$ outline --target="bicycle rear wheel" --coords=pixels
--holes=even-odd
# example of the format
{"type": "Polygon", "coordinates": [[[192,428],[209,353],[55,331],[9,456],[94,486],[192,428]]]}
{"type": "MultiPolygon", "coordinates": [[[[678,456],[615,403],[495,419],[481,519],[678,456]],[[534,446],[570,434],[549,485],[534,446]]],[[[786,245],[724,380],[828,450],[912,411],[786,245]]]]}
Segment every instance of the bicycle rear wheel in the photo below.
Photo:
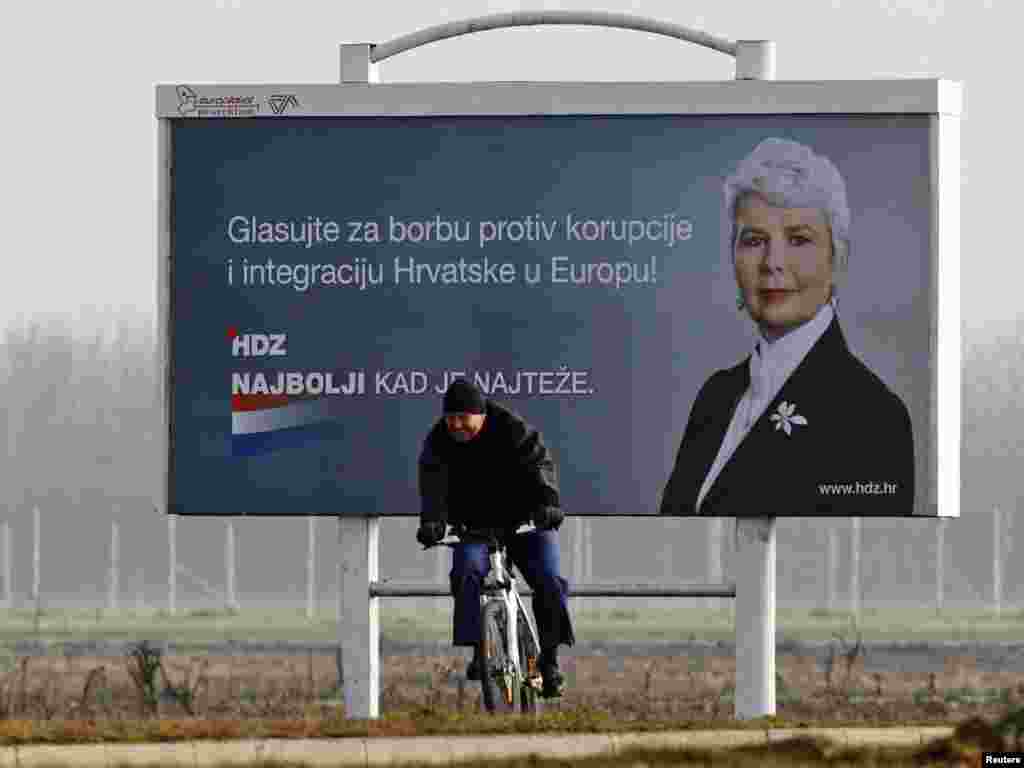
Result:
{"type": "Polygon", "coordinates": [[[536,713],[540,711],[540,687],[542,683],[538,665],[539,661],[540,649],[530,628],[525,612],[521,609],[517,614],[518,634],[518,643],[520,659],[520,668],[523,672],[524,676],[521,687],[522,691],[520,706],[522,713],[536,713]]]}
{"type": "Polygon", "coordinates": [[[481,683],[484,706],[489,713],[509,713],[518,711],[521,696],[521,682],[516,679],[515,667],[509,655],[506,640],[507,612],[505,604],[499,600],[488,601],[482,610],[481,665],[481,683]]]}

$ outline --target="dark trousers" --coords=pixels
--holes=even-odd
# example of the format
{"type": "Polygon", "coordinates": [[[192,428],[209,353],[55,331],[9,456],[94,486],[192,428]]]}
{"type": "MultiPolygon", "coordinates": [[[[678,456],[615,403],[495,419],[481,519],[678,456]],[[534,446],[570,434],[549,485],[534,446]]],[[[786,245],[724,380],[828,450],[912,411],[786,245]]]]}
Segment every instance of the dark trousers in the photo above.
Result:
{"type": "MultiPolygon", "coordinates": [[[[575,641],[567,606],[568,582],[559,575],[559,546],[557,532],[548,530],[516,534],[508,541],[508,555],[533,591],[532,607],[542,649],[551,649],[560,644],[572,645],[575,641]]],[[[490,569],[487,544],[475,542],[461,542],[453,548],[453,566],[450,573],[451,587],[455,599],[454,614],[454,646],[473,646],[481,641],[480,602],[481,583],[490,569]]]]}

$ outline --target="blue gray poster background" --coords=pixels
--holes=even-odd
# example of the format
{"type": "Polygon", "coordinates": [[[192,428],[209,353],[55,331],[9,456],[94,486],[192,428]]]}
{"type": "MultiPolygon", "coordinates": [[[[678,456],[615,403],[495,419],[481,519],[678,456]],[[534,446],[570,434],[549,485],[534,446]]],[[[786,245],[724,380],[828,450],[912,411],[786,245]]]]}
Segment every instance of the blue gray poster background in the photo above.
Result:
{"type": "MultiPolygon", "coordinates": [[[[735,277],[723,243],[722,180],[765,137],[793,138],[832,160],[845,180],[851,212],[851,257],[838,308],[848,344],[908,406],[913,426],[917,485],[914,513],[921,514],[934,478],[925,474],[935,443],[929,420],[933,396],[930,325],[935,306],[930,243],[932,200],[928,116],[814,116],[718,116],[315,118],[177,121],[173,122],[170,512],[178,514],[320,515],[416,515],[419,509],[415,466],[425,433],[438,418],[445,372],[501,374],[506,384],[491,394],[540,429],[557,462],[563,504],[568,514],[655,514],[696,394],[711,372],[734,365],[748,355],[755,335],[747,314],[737,311],[735,277]],[[333,372],[340,385],[361,372],[362,392],[302,398],[296,424],[233,414],[233,374],[264,374],[271,383],[282,372],[333,372]],[[578,220],[689,221],[689,239],[673,242],[566,239],[567,215],[578,220]],[[488,284],[411,282],[400,266],[481,261],[514,269],[515,280],[488,284]],[[317,218],[339,224],[338,242],[240,242],[252,224],[303,223],[317,218]],[[389,224],[438,220],[468,224],[469,242],[389,242],[389,224]],[[294,267],[317,264],[379,270],[380,284],[298,286],[294,267]],[[551,239],[479,243],[480,222],[527,220],[557,225],[551,239]],[[285,356],[236,357],[234,337],[285,334],[285,356]],[[607,284],[608,269],[591,267],[591,283],[570,282],[591,264],[632,264],[629,283],[607,284]],[[292,267],[293,283],[268,285],[266,276],[244,271],[269,262],[292,267]],[[350,242],[357,221],[364,241],[369,221],[378,224],[382,242],[350,242]],[[540,267],[536,283],[525,280],[527,264],[540,267]],[[427,393],[411,390],[426,378],[427,393]]],[[[774,514],[801,514],[780,506],[774,514]]]]}

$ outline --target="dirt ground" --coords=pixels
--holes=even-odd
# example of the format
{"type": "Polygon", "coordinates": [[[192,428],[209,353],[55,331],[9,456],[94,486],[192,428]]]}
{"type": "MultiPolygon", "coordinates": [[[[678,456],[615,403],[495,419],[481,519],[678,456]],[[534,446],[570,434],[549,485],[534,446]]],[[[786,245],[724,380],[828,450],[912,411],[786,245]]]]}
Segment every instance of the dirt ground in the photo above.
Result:
{"type": "MultiPolygon", "coordinates": [[[[342,698],[337,689],[337,664],[334,654],[311,653],[286,655],[254,654],[190,656],[167,655],[161,659],[166,678],[156,671],[148,705],[140,667],[127,657],[68,656],[22,657],[0,679],[0,717],[63,718],[128,717],[155,713],[168,717],[303,717],[335,710],[342,698]]],[[[1024,703],[1024,672],[1006,668],[980,668],[972,656],[946,656],[925,673],[911,664],[897,664],[883,670],[865,664],[863,655],[825,657],[809,655],[780,655],[777,660],[777,710],[780,717],[811,722],[854,720],[874,723],[953,722],[974,715],[997,718],[1010,707],[1024,703]]],[[[728,655],[653,656],[611,655],[564,655],[561,664],[569,686],[562,700],[546,704],[548,709],[590,708],[623,719],[711,720],[732,714],[735,659],[728,655]]],[[[381,713],[418,709],[472,711],[479,708],[479,685],[464,680],[465,655],[383,655],[381,713]]]]}

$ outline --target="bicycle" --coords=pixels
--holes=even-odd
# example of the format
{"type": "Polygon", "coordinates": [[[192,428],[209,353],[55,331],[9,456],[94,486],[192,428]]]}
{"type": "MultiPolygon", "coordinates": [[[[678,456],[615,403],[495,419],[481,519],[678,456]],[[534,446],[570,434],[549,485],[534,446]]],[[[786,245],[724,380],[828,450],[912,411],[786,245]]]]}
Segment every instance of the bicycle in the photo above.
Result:
{"type": "MultiPolygon", "coordinates": [[[[436,546],[454,547],[461,541],[471,540],[485,542],[488,548],[491,569],[481,585],[481,635],[480,652],[482,696],[485,709],[492,713],[535,713],[539,711],[543,681],[538,665],[540,650],[539,638],[534,618],[523,602],[518,590],[516,574],[509,563],[506,546],[499,530],[491,529],[478,530],[449,526],[446,535],[436,546]]],[[[519,526],[515,533],[527,533],[537,529],[531,524],[519,526]]]]}

